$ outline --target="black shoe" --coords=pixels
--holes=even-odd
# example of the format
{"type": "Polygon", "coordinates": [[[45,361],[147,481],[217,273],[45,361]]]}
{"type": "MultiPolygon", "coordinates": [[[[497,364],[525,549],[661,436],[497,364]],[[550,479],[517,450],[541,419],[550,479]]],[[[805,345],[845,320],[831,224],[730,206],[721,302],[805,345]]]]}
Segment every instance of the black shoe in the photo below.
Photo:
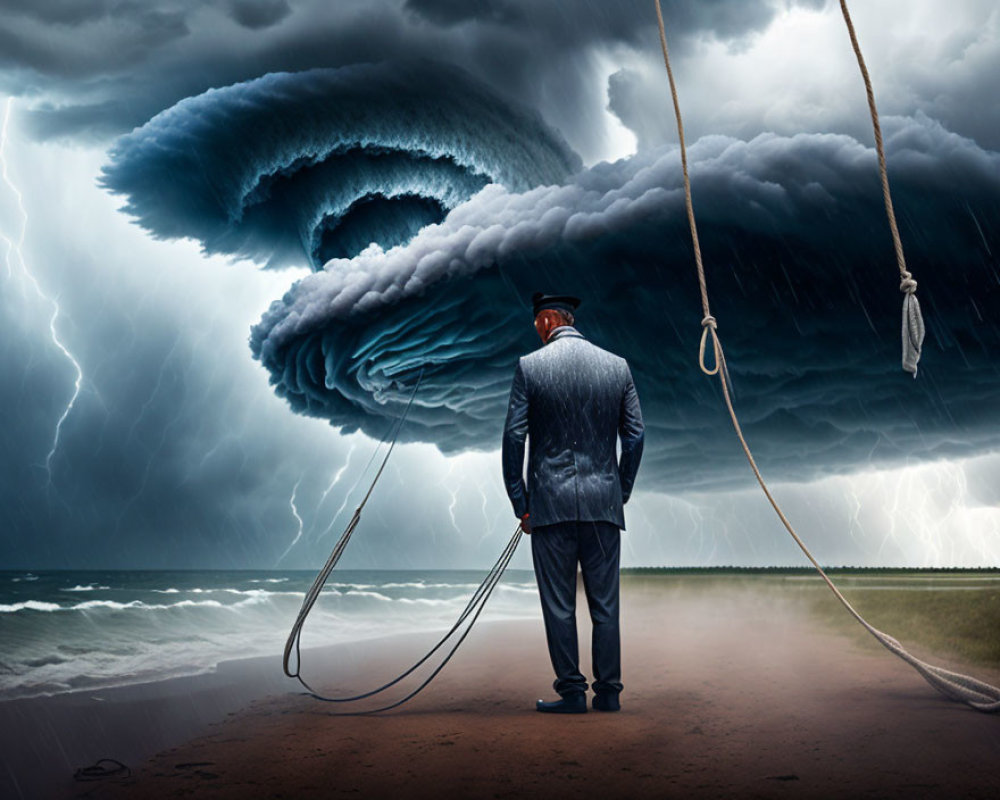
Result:
{"type": "Polygon", "coordinates": [[[592,705],[595,710],[609,712],[619,711],[621,707],[618,695],[614,693],[596,693],[592,700],[592,705]]]}
{"type": "Polygon", "coordinates": [[[567,695],[558,701],[546,702],[539,699],[536,703],[536,710],[545,713],[574,714],[587,713],[586,697],[584,693],[580,692],[567,695]]]}

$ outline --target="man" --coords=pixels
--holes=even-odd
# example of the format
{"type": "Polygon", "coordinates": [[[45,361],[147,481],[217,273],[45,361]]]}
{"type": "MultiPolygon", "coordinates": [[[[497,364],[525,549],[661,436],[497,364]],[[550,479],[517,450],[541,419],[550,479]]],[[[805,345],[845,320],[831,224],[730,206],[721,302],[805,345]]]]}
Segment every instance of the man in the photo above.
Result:
{"type": "Polygon", "coordinates": [[[617,711],[620,707],[621,677],[619,621],[619,576],[620,530],[624,528],[623,506],[631,494],[643,448],[644,430],[639,403],[627,361],[590,343],[573,327],[578,297],[537,293],[532,298],[535,327],[545,346],[519,360],[512,386],[502,445],[502,462],[505,486],[524,533],[531,534],[533,560],[540,594],[549,653],[556,676],[554,687],[562,699],[552,702],[537,701],[536,710],[551,713],[585,713],[587,682],[580,672],[575,612],[577,563],[581,568],[593,628],[594,710],[617,711]],[[525,437],[530,440],[526,486],[524,479],[525,437]],[[621,440],[621,460],[615,455],[618,436],[621,440]]]}

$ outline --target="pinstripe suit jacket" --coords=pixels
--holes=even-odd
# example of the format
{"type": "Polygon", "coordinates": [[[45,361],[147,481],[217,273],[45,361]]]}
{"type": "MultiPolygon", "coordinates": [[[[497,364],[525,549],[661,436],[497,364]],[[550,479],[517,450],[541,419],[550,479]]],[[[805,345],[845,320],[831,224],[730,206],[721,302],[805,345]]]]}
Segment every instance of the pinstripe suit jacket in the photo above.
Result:
{"type": "Polygon", "coordinates": [[[502,463],[505,486],[516,517],[529,513],[532,527],[568,521],[606,521],[625,528],[623,506],[631,494],[643,450],[644,428],[637,394],[627,361],[590,343],[572,326],[557,327],[544,347],[521,358],[515,371],[502,442],[502,463]],[[528,442],[527,480],[523,477],[526,438],[528,442]],[[618,438],[621,442],[621,458],[616,455],[618,438]]]}

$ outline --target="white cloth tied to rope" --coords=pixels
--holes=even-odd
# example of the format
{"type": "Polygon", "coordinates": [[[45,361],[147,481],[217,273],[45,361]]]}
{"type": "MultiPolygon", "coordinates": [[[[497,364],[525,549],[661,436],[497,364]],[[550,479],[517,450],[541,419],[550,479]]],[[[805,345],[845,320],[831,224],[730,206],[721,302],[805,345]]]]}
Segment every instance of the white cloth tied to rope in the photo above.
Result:
{"type": "Polygon", "coordinates": [[[916,294],[917,282],[907,273],[900,284],[900,288],[904,293],[904,298],[902,316],[902,368],[917,377],[917,366],[921,353],[921,348],[925,335],[925,328],[918,300],[916,294]]]}

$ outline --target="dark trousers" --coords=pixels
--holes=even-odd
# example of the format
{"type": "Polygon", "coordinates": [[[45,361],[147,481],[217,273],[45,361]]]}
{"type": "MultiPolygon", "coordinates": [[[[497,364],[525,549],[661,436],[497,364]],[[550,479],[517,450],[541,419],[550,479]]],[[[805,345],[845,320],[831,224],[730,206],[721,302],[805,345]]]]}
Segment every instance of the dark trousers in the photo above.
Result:
{"type": "Polygon", "coordinates": [[[587,683],[579,668],[578,642],[575,611],[576,603],[576,575],[579,562],[593,627],[592,640],[593,688],[595,692],[617,694],[622,690],[620,653],[619,590],[620,530],[615,524],[604,522],[565,522],[534,528],[531,535],[533,562],[540,595],[549,653],[556,676],[553,688],[562,696],[587,691],[587,683]]]}

